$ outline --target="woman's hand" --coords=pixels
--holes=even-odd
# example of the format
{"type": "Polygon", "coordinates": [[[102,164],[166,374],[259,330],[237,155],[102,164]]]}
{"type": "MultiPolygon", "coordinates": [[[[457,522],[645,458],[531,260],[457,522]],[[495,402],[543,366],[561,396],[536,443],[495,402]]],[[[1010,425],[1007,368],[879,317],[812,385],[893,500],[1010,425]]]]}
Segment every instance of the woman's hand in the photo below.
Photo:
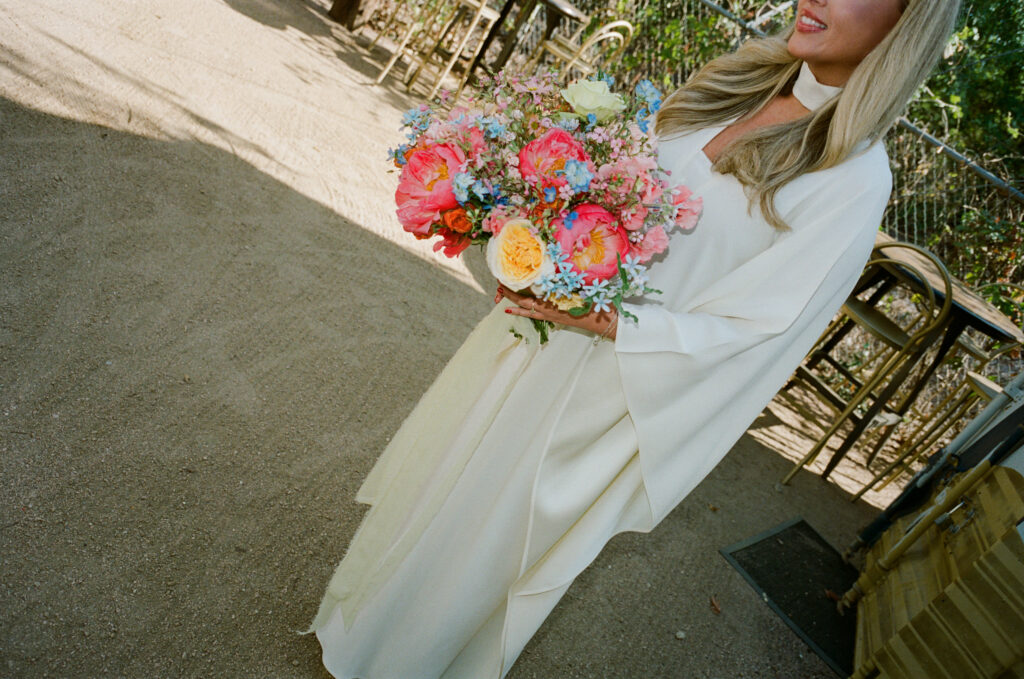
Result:
{"type": "Polygon", "coordinates": [[[593,312],[577,317],[559,309],[552,304],[536,298],[513,291],[499,283],[495,299],[495,304],[504,298],[516,305],[505,309],[506,313],[540,321],[547,321],[580,328],[610,339],[615,340],[618,315],[615,308],[608,312],[593,312]]]}

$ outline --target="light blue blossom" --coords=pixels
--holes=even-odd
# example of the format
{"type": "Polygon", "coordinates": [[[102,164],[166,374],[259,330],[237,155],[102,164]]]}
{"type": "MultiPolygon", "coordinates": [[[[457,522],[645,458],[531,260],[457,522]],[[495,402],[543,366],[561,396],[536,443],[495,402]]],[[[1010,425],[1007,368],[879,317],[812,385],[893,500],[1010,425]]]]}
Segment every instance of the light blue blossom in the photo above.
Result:
{"type": "Polygon", "coordinates": [[[650,116],[647,109],[643,108],[636,113],[636,121],[642,132],[646,134],[649,132],[650,116]]]}
{"type": "Polygon", "coordinates": [[[600,312],[605,312],[610,311],[613,301],[612,297],[613,291],[609,289],[609,282],[606,280],[596,280],[591,284],[583,287],[582,291],[583,297],[594,305],[594,310],[600,312]]]}
{"type": "Polygon", "coordinates": [[[453,192],[457,201],[462,205],[469,200],[469,190],[475,187],[476,181],[473,176],[468,173],[462,172],[455,175],[453,181],[453,192]]]}
{"type": "Polygon", "coordinates": [[[409,145],[401,145],[396,148],[388,150],[388,158],[394,162],[399,166],[403,166],[407,164],[407,161],[405,155],[409,149],[409,145]]]}
{"type": "Polygon", "coordinates": [[[640,263],[639,258],[633,255],[627,255],[621,266],[628,279],[628,288],[630,292],[642,293],[648,281],[647,269],[640,263]]]}
{"type": "Polygon", "coordinates": [[[645,102],[652,113],[656,113],[660,109],[662,98],[662,93],[647,79],[641,81],[636,85],[635,90],[636,95],[645,102]]]}
{"type": "Polygon", "coordinates": [[[473,193],[482,200],[488,200],[492,194],[491,189],[482,180],[478,180],[473,183],[472,188],[473,193]]]}
{"type": "Polygon", "coordinates": [[[403,126],[412,128],[418,131],[423,131],[429,126],[430,120],[430,111],[418,108],[414,108],[407,111],[403,114],[402,121],[403,126]]]}
{"type": "Polygon", "coordinates": [[[572,132],[579,128],[580,122],[577,117],[566,117],[558,122],[557,125],[568,132],[572,132]]]}
{"type": "Polygon", "coordinates": [[[597,119],[595,114],[589,113],[587,116],[587,124],[585,130],[588,131],[592,130],[597,124],[597,119]]]}
{"type": "Polygon", "coordinates": [[[568,261],[569,257],[569,254],[564,252],[561,244],[557,242],[547,244],[547,252],[552,261],[557,265],[568,261]]]}
{"type": "Polygon", "coordinates": [[[593,173],[589,170],[585,162],[572,159],[566,161],[563,173],[571,188],[576,192],[583,192],[589,190],[590,184],[594,177],[593,173]]]}
{"type": "Polygon", "coordinates": [[[599,72],[598,77],[598,81],[602,81],[606,83],[609,89],[613,89],[615,84],[613,78],[608,74],[603,72],[599,72]]]}
{"type": "Polygon", "coordinates": [[[630,254],[626,256],[621,265],[623,270],[630,276],[634,276],[643,271],[644,269],[637,256],[630,254]]]}
{"type": "Polygon", "coordinates": [[[476,122],[476,126],[480,129],[485,132],[486,136],[492,139],[500,138],[507,133],[506,126],[499,122],[496,118],[488,116],[481,116],[476,122]]]}
{"type": "Polygon", "coordinates": [[[558,194],[557,188],[553,187],[544,187],[544,194],[545,202],[550,203],[554,203],[557,198],[558,194]]]}

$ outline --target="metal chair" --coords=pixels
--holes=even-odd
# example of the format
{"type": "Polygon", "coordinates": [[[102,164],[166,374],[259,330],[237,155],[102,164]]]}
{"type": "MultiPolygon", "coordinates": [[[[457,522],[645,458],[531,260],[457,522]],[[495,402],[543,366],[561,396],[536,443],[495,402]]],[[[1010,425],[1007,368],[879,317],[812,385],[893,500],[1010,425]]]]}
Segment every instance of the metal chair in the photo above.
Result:
{"type": "Polygon", "coordinates": [[[787,484],[801,468],[813,462],[846,421],[853,422],[854,428],[829,462],[822,476],[827,476],[878,414],[886,411],[892,416],[883,421],[886,429],[875,446],[875,454],[880,449],[916,395],[916,390],[898,396],[898,390],[926,352],[947,326],[952,306],[952,280],[943,263],[931,253],[913,244],[898,242],[887,242],[875,247],[875,256],[867,265],[858,285],[843,307],[841,313],[822,336],[794,377],[810,384],[840,413],[812,448],[783,479],[782,483],[787,484]],[[867,377],[859,378],[830,353],[854,327],[859,327],[888,347],[878,366],[867,377]],[[920,297],[920,312],[908,323],[901,325],[879,309],[879,301],[896,285],[907,287],[920,297]],[[914,252],[942,282],[942,300],[938,300],[924,272],[913,265],[879,256],[884,250],[904,249],[914,252]],[[812,371],[821,362],[829,363],[851,386],[853,394],[846,398],[834,390],[812,371]],[[873,290],[865,301],[859,297],[873,290]]]}
{"type": "MultiPolygon", "coordinates": [[[[918,416],[914,427],[894,453],[894,459],[857,493],[851,500],[855,501],[871,488],[883,489],[916,463],[929,451],[935,449],[939,443],[956,424],[962,421],[976,404],[989,402],[1002,391],[1002,386],[981,374],[990,363],[1021,348],[1020,342],[1004,343],[986,347],[963,334],[955,344],[955,351],[974,360],[973,370],[968,370],[964,379],[930,412],[918,416]]],[[[1011,283],[998,282],[979,286],[975,291],[982,294],[987,290],[1000,289],[1013,291],[1011,295],[1002,297],[1016,307],[1018,320],[1024,325],[1024,287],[1011,283]]]]}
{"type": "Polygon", "coordinates": [[[535,72],[546,53],[554,57],[554,66],[559,69],[558,79],[562,81],[573,68],[586,76],[599,72],[605,64],[620,57],[631,40],[634,30],[632,24],[624,20],[615,20],[598,27],[584,39],[583,37],[588,28],[592,27],[593,21],[585,25],[568,38],[556,34],[540,43],[527,63],[526,72],[535,72]]]}

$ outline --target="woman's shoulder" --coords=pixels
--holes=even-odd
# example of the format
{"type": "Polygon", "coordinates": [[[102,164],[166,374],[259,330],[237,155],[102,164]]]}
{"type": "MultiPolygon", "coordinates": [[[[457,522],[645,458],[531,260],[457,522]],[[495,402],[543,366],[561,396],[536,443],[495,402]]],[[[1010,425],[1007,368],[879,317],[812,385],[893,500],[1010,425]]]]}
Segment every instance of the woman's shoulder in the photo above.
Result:
{"type": "Polygon", "coordinates": [[[804,174],[782,188],[776,198],[777,205],[787,222],[804,216],[830,212],[841,206],[858,205],[862,208],[880,208],[887,203],[892,189],[892,174],[884,142],[859,146],[846,160],[832,167],[804,174]]]}
{"type": "Polygon", "coordinates": [[[792,183],[801,189],[800,193],[805,193],[809,190],[820,192],[848,194],[852,192],[862,194],[874,194],[887,198],[892,189],[892,173],[887,152],[884,143],[880,141],[872,144],[865,142],[860,145],[842,162],[829,168],[808,173],[800,177],[792,183]]]}

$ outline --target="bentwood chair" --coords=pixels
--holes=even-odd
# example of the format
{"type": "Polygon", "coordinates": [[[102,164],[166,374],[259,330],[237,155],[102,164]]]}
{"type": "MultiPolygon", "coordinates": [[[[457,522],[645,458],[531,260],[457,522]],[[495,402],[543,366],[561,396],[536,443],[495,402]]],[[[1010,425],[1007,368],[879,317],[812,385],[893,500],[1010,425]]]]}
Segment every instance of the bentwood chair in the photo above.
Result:
{"type": "MultiPolygon", "coordinates": [[[[437,70],[427,98],[433,98],[458,61],[467,57],[470,64],[476,59],[490,29],[499,18],[499,13],[488,5],[486,0],[456,0],[450,3],[425,3],[417,12],[403,35],[398,48],[377,78],[376,83],[381,83],[405,50],[412,59],[406,83],[406,89],[410,89],[419,78],[431,67],[437,70]]],[[[456,99],[465,86],[470,74],[468,66],[459,80],[456,99]]]]}
{"type": "Polygon", "coordinates": [[[952,280],[943,263],[931,253],[913,244],[898,242],[887,242],[877,246],[854,292],[847,300],[840,313],[822,336],[794,375],[794,379],[807,383],[838,411],[838,415],[811,449],[782,480],[787,484],[802,467],[812,463],[847,421],[855,428],[827,466],[829,472],[854,442],[852,438],[862,433],[873,423],[880,423],[883,428],[867,464],[881,448],[916,396],[916,390],[901,389],[926,352],[941,335],[949,322],[952,304],[952,280]],[[874,367],[854,372],[833,353],[855,327],[883,347],[875,356],[874,367]],[[901,315],[885,312],[886,297],[899,287],[909,291],[908,299],[917,301],[913,312],[901,315]],[[903,249],[914,253],[920,267],[884,256],[884,251],[903,249]],[[923,268],[929,270],[932,278],[941,282],[941,301],[936,295],[923,268]],[[831,369],[832,384],[816,371],[823,363],[831,369]]]}
{"type": "Polygon", "coordinates": [[[634,31],[632,24],[624,20],[616,20],[594,27],[592,21],[581,28],[568,38],[556,34],[540,43],[529,60],[525,69],[527,73],[535,72],[546,55],[553,57],[553,67],[558,69],[558,80],[564,80],[571,71],[577,71],[584,76],[590,76],[601,70],[605,64],[612,62],[619,58],[625,50],[631,39],[634,31]],[[591,33],[587,34],[587,29],[593,29],[591,33]]]}
{"type": "MultiPolygon", "coordinates": [[[[857,500],[868,490],[876,486],[879,491],[896,479],[904,471],[912,468],[925,454],[937,448],[948,432],[965,419],[976,404],[986,404],[1003,391],[1002,387],[994,381],[984,376],[984,371],[993,361],[1021,350],[1021,342],[1005,342],[986,347],[965,334],[960,336],[954,348],[954,355],[972,359],[972,369],[966,371],[964,379],[937,405],[926,414],[918,413],[913,428],[894,453],[894,459],[869,482],[852,499],[857,500]]],[[[1024,287],[1011,283],[1000,282],[981,285],[974,290],[984,296],[990,291],[1010,292],[996,296],[1018,322],[1024,326],[1024,287]]]]}

